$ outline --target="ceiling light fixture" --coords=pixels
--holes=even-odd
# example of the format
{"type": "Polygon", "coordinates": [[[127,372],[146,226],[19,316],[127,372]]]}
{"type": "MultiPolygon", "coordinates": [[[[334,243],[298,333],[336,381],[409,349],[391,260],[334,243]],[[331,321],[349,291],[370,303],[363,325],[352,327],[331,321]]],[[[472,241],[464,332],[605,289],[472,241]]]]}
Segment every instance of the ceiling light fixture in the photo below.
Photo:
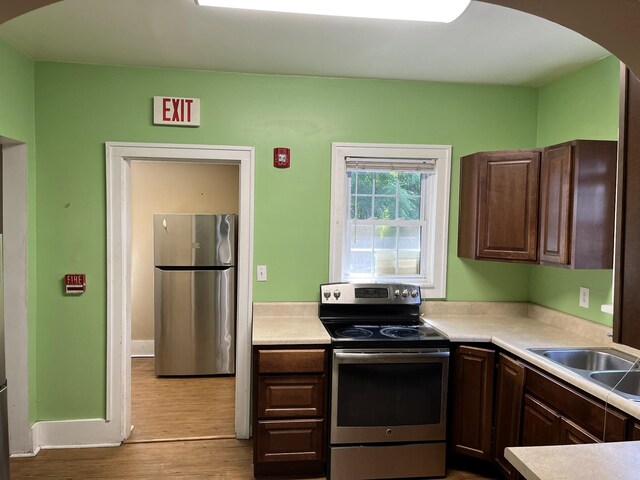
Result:
{"type": "Polygon", "coordinates": [[[371,0],[367,1],[349,0],[195,0],[198,5],[229,8],[305,14],[381,19],[421,21],[449,23],[459,17],[469,5],[470,0],[371,0]]]}

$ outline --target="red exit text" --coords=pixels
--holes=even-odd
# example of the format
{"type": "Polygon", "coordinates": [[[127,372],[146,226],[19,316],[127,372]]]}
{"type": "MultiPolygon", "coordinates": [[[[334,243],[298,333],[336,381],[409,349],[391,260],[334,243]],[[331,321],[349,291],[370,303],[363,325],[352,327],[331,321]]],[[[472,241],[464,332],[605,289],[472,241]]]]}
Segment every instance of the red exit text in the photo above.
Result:
{"type": "Polygon", "coordinates": [[[196,98],[170,97],[164,97],[156,96],[154,99],[154,124],[159,125],[196,126],[200,126],[200,100],[196,98]]]}

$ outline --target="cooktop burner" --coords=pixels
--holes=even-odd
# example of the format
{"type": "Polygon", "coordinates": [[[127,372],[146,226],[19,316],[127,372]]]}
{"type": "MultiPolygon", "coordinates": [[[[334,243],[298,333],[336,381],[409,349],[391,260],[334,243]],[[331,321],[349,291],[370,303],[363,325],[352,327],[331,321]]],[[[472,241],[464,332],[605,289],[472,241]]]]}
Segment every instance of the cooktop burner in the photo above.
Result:
{"type": "Polygon", "coordinates": [[[347,338],[365,338],[373,336],[373,332],[365,328],[359,327],[347,327],[345,328],[340,328],[335,331],[335,333],[338,337],[347,338]]]}
{"type": "Polygon", "coordinates": [[[380,329],[380,333],[385,336],[392,338],[421,338],[427,336],[424,332],[420,331],[415,327],[399,327],[396,326],[392,327],[384,327],[380,329]]]}

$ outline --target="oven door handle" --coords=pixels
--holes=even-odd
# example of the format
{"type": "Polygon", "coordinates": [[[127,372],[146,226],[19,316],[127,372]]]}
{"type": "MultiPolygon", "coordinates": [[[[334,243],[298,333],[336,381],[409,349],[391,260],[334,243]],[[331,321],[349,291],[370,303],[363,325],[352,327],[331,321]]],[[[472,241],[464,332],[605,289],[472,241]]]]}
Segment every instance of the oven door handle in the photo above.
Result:
{"type": "Polygon", "coordinates": [[[386,363],[429,362],[440,359],[449,358],[449,350],[435,350],[430,352],[351,352],[347,353],[343,352],[334,352],[334,355],[337,360],[346,361],[345,363],[351,361],[355,363],[386,363]]]}

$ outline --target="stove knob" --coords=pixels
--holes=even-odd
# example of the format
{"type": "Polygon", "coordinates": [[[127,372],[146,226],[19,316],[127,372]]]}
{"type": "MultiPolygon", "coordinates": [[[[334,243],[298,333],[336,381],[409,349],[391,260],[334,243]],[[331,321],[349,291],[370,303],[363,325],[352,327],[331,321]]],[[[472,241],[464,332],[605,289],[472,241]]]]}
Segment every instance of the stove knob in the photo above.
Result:
{"type": "Polygon", "coordinates": [[[335,290],[333,294],[336,300],[341,296],[341,292],[339,290],[335,290]]]}
{"type": "Polygon", "coordinates": [[[327,290],[326,289],[323,293],[323,295],[325,299],[329,299],[331,295],[331,292],[327,290]]]}
{"type": "Polygon", "coordinates": [[[411,296],[412,298],[416,298],[418,294],[418,291],[414,289],[414,290],[411,291],[411,296]]]}
{"type": "Polygon", "coordinates": [[[402,297],[405,298],[409,295],[409,293],[407,289],[404,289],[402,293],[402,297]]]}
{"type": "Polygon", "coordinates": [[[396,289],[394,292],[394,296],[397,297],[401,296],[400,295],[400,290],[396,289]]]}

